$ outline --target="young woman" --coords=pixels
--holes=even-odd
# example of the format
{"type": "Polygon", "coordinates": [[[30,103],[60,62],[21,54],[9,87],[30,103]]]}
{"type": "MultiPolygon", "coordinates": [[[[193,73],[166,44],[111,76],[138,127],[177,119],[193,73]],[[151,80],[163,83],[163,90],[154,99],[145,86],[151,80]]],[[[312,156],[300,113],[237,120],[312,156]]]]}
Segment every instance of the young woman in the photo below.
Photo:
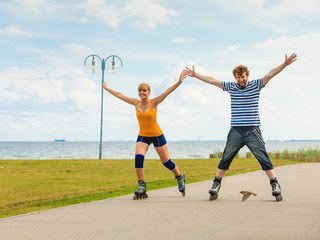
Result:
{"type": "Polygon", "coordinates": [[[140,129],[136,143],[135,158],[135,166],[139,187],[135,192],[133,199],[147,198],[143,164],[144,163],[144,159],[150,144],[153,144],[158,154],[163,165],[173,172],[178,183],[178,188],[182,195],[185,196],[185,176],[181,174],[178,168],[171,160],[169,156],[167,143],[162,131],[157,121],[157,106],[171,93],[182,83],[186,76],[186,71],[184,70],[180,76],[179,81],[165,91],[160,95],[152,99],[148,99],[151,91],[149,84],[143,83],[138,86],[138,94],[140,99],[132,98],[126,96],[119,92],[113,90],[108,87],[104,81],[103,86],[104,89],[116,97],[136,107],[136,114],[140,129]]]}

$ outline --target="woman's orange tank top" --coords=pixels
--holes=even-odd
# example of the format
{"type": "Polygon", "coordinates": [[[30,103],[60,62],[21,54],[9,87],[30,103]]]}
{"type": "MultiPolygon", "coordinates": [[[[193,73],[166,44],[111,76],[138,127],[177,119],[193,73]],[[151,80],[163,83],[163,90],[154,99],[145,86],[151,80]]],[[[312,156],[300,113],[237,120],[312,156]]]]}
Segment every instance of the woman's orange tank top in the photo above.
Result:
{"type": "Polygon", "coordinates": [[[136,114],[138,121],[140,129],[139,130],[139,134],[140,136],[149,137],[156,137],[162,135],[163,133],[158,123],[157,122],[157,111],[152,108],[150,103],[150,105],[149,110],[146,112],[145,113],[139,112],[138,108],[139,102],[136,107],[136,114]]]}

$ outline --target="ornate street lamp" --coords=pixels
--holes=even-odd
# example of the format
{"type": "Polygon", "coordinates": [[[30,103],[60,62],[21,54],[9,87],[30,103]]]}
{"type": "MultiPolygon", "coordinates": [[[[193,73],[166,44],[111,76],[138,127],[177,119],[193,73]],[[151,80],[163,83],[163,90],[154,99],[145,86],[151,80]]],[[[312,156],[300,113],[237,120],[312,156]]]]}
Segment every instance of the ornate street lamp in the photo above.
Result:
{"type": "MultiPolygon", "coordinates": [[[[115,55],[111,55],[106,58],[102,58],[97,55],[93,54],[87,57],[84,61],[84,67],[86,64],[86,62],[88,58],[92,57],[91,64],[89,65],[89,69],[92,74],[96,73],[100,65],[96,62],[96,58],[100,60],[102,73],[102,79],[101,84],[103,84],[104,80],[104,73],[107,60],[112,58],[112,60],[108,66],[108,71],[113,74],[117,73],[119,66],[117,62],[116,61],[117,59],[120,63],[121,68],[123,65],[122,61],[119,57],[115,55]]],[[[103,158],[102,157],[102,139],[103,119],[103,88],[101,85],[101,116],[100,135],[99,155],[99,159],[103,158]]]]}

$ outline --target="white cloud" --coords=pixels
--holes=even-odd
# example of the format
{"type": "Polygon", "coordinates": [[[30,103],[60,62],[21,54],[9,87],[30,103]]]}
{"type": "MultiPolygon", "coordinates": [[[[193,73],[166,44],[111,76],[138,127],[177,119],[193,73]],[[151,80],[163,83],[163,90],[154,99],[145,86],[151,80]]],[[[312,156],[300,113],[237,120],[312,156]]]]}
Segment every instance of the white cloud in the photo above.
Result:
{"type": "Polygon", "coordinates": [[[87,140],[98,139],[98,129],[94,126],[98,124],[100,117],[100,85],[92,81],[81,72],[78,67],[71,69],[67,65],[66,69],[46,68],[11,68],[0,73],[0,101],[1,105],[0,120],[2,127],[0,131],[2,140],[50,140],[56,138],[66,138],[75,140],[80,139],[87,140]]]}
{"type": "Polygon", "coordinates": [[[179,37],[175,37],[177,38],[173,38],[171,41],[171,42],[176,43],[193,42],[194,42],[197,40],[193,38],[179,37]]]}
{"type": "Polygon", "coordinates": [[[72,21],[77,21],[83,23],[102,23],[110,26],[116,28],[125,21],[133,22],[138,25],[152,29],[154,29],[159,25],[177,22],[173,19],[179,15],[178,11],[170,10],[163,6],[156,0],[138,0],[116,1],[91,0],[73,1],[69,1],[62,3],[56,3],[56,1],[46,0],[47,1],[39,0],[29,0],[27,1],[15,0],[10,3],[5,3],[18,12],[22,10],[21,14],[30,15],[34,18],[41,17],[53,16],[57,14],[65,21],[69,22],[72,21]]]}
{"type": "Polygon", "coordinates": [[[294,3],[290,0],[249,0],[239,1],[228,0],[224,1],[218,1],[214,3],[217,4],[228,12],[239,16],[246,21],[246,23],[255,25],[269,29],[278,33],[285,33],[289,30],[296,31],[306,26],[300,24],[296,20],[297,17],[307,19],[319,19],[320,11],[320,2],[316,0],[296,1],[294,3]]]}
{"type": "Polygon", "coordinates": [[[180,14],[176,11],[167,9],[167,8],[157,3],[157,0],[130,0],[125,2],[124,6],[124,19],[129,19],[133,18],[133,19],[137,18],[143,20],[136,20],[136,22],[144,26],[146,26],[152,29],[155,29],[157,25],[168,24],[172,22],[171,18],[178,16],[180,14]]]}
{"type": "Polygon", "coordinates": [[[240,46],[238,45],[233,45],[228,47],[224,50],[229,51],[234,51],[239,50],[240,46]]]}
{"type": "Polygon", "coordinates": [[[28,32],[23,30],[17,26],[13,25],[14,26],[10,26],[3,29],[0,29],[0,35],[11,36],[20,36],[31,37],[32,35],[32,34],[28,32]]]}
{"type": "MultiPolygon", "coordinates": [[[[312,33],[293,37],[281,37],[267,40],[263,42],[257,43],[252,46],[252,51],[259,56],[264,56],[264,60],[265,59],[269,58],[269,60],[260,62],[256,61],[254,64],[260,65],[260,66],[268,64],[268,65],[275,61],[275,59],[279,59],[279,54],[284,61],[285,54],[289,55],[294,52],[298,55],[298,61],[294,63],[294,67],[292,67],[296,73],[303,74],[306,76],[311,76],[310,80],[314,81],[318,78],[317,75],[317,69],[319,64],[315,57],[320,54],[320,48],[317,47],[320,40],[320,33],[312,33]]],[[[252,59],[253,62],[257,59],[252,59]]]]}
{"type": "Polygon", "coordinates": [[[283,1],[284,0],[264,0],[263,4],[263,8],[271,8],[281,4],[283,1]]]}
{"type": "Polygon", "coordinates": [[[45,15],[47,13],[47,9],[49,9],[50,4],[48,0],[11,0],[9,1],[3,1],[3,4],[12,11],[15,12],[20,12],[20,13],[28,15],[29,17],[45,15]]]}
{"type": "Polygon", "coordinates": [[[73,71],[70,69],[67,70],[50,68],[45,69],[41,68],[20,69],[16,68],[12,68],[5,71],[0,74],[0,102],[5,105],[10,105],[13,110],[25,107],[31,110],[41,109],[43,111],[54,112],[58,110],[66,111],[70,111],[70,106],[76,107],[78,112],[80,108],[83,111],[90,111],[93,104],[98,104],[99,102],[95,93],[96,85],[77,70],[73,71]]]}
{"type": "MultiPolygon", "coordinates": [[[[294,37],[291,37],[285,36],[273,39],[270,39],[253,45],[253,48],[258,49],[265,49],[267,48],[269,52],[270,50],[274,52],[279,49],[289,50],[294,48],[298,49],[302,49],[310,51],[310,46],[314,46],[320,39],[320,33],[315,32],[315,33],[306,34],[294,37]]],[[[318,51],[318,48],[313,50],[318,51]]]]}
{"type": "MultiPolygon", "coordinates": [[[[52,33],[44,33],[36,32],[31,29],[28,27],[23,25],[19,26],[15,25],[12,25],[5,28],[1,29],[0,30],[0,36],[3,36],[7,38],[13,38],[11,37],[22,38],[28,38],[30,39],[35,38],[50,39],[54,38],[56,39],[60,39],[64,37],[60,35],[52,33]]],[[[39,51],[39,49],[34,50],[37,51],[39,51]]]]}

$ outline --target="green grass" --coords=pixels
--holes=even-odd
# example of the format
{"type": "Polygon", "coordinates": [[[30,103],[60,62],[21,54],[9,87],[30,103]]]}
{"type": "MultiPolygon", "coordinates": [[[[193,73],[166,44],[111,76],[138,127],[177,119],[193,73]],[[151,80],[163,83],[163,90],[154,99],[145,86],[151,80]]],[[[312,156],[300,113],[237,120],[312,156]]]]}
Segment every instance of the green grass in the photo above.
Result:
{"type": "Polygon", "coordinates": [[[311,156],[314,156],[314,159],[316,156],[320,156],[320,149],[316,148],[310,148],[304,149],[306,148],[301,148],[296,151],[291,151],[287,150],[287,149],[281,152],[280,153],[280,158],[283,158],[285,153],[289,154],[289,158],[291,158],[291,154],[296,154],[305,155],[306,160],[309,161],[311,156]]]}
{"type": "MultiPolygon", "coordinates": [[[[134,160],[87,160],[0,160],[0,179],[0,218],[38,211],[80,203],[115,197],[124,195],[131,194],[137,189],[137,181],[134,166],[134,160]]],[[[179,167],[182,173],[186,175],[187,179],[187,183],[197,182],[213,178],[220,159],[175,159],[174,161],[179,167]]],[[[147,182],[148,190],[158,189],[173,186],[177,184],[171,172],[164,168],[160,161],[147,159],[144,164],[145,168],[145,177],[147,182]]],[[[256,159],[235,159],[226,175],[231,175],[260,170],[261,168],[256,159]]],[[[287,160],[275,160],[273,163],[275,167],[290,164],[301,163],[301,161],[287,160]]]]}

